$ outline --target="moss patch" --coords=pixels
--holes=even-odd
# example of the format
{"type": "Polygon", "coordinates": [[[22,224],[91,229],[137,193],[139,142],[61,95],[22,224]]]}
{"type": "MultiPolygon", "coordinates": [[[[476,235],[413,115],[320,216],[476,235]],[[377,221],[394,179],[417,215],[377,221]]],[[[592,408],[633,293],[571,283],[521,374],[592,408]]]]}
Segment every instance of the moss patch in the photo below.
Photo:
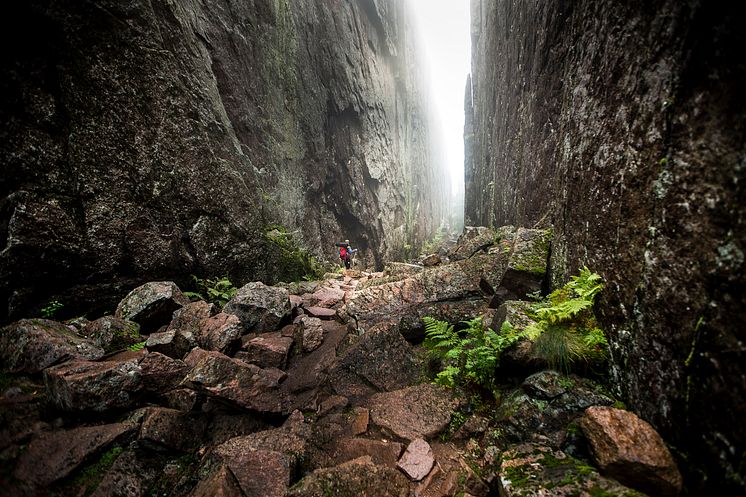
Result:
{"type": "Polygon", "coordinates": [[[102,481],[103,477],[123,451],[123,447],[115,446],[110,449],[101,456],[98,461],[79,472],[72,482],[73,486],[81,489],[82,495],[87,496],[91,495],[102,481]]]}

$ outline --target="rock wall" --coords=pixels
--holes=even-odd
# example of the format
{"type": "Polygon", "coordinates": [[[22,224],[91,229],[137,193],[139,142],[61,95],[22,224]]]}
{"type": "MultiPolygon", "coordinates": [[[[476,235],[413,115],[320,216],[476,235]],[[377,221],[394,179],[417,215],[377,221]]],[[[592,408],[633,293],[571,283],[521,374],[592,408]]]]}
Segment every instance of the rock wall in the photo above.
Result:
{"type": "Polygon", "coordinates": [[[730,495],[746,492],[743,474],[746,434],[739,424],[746,413],[746,349],[743,344],[746,302],[744,256],[746,248],[746,146],[746,68],[743,6],[690,1],[631,1],[527,2],[472,0],[472,85],[467,91],[467,139],[466,224],[553,225],[555,232],[551,261],[554,282],[560,282],[585,265],[602,274],[608,283],[598,310],[611,342],[613,382],[634,410],[659,429],[677,452],[692,494],[719,489],[730,495]]]}
{"type": "Polygon", "coordinates": [[[414,48],[403,3],[387,0],[308,0],[200,1],[139,0],[88,2],[35,0],[3,9],[3,46],[1,73],[0,201],[0,321],[29,314],[51,298],[59,298],[68,313],[106,309],[139,281],[161,279],[187,280],[190,273],[206,276],[229,274],[237,283],[258,279],[273,281],[278,264],[264,235],[271,224],[282,224],[318,256],[335,259],[334,242],[348,237],[372,266],[429,236],[446,214],[447,176],[431,151],[414,48]]]}

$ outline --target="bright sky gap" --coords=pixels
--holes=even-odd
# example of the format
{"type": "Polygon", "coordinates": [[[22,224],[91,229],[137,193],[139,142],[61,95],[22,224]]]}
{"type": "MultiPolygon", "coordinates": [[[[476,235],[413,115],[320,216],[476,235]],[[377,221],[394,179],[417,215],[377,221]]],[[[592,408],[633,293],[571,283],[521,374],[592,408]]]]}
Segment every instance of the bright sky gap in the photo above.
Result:
{"type": "Polygon", "coordinates": [[[422,53],[430,73],[428,79],[433,108],[440,123],[444,138],[444,147],[451,180],[453,194],[463,193],[463,169],[464,159],[463,138],[464,116],[464,90],[467,76],[470,71],[470,29],[469,0],[408,0],[419,36],[422,53]]]}

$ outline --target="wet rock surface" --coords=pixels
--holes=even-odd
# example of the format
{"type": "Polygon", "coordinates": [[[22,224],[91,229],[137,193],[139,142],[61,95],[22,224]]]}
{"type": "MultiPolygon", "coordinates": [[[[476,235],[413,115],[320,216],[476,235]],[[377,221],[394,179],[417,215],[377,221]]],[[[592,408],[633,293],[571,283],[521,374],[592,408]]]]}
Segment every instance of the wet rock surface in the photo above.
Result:
{"type": "Polygon", "coordinates": [[[37,1],[9,9],[7,37],[23,46],[4,63],[0,75],[7,96],[0,110],[6,124],[0,155],[7,167],[0,211],[4,251],[0,259],[0,324],[40,308],[54,291],[73,314],[91,305],[102,312],[143,281],[178,277],[185,286],[191,273],[206,277],[229,274],[233,281],[281,281],[303,277],[291,258],[265,237],[270,225],[282,225],[319,256],[336,261],[331,239],[358,239],[371,267],[397,255],[405,240],[424,241],[446,215],[448,192],[446,166],[439,154],[431,153],[424,98],[409,14],[399,2],[383,0],[368,3],[260,2],[229,7],[225,4],[155,5],[140,0],[126,5],[111,0],[99,6],[78,4],[52,9],[37,1]],[[406,206],[420,204],[410,227],[400,230],[406,206]],[[337,200],[355,198],[355,205],[337,200]]]}
{"type": "Polygon", "coordinates": [[[381,390],[395,390],[417,382],[421,365],[412,348],[401,335],[395,325],[386,325],[366,332],[356,343],[339,355],[331,372],[334,381],[332,385],[336,393],[352,399],[360,399],[381,390]]]}
{"type": "Polygon", "coordinates": [[[156,407],[148,409],[143,418],[139,434],[139,438],[162,446],[171,449],[184,452],[189,452],[199,447],[207,426],[207,417],[200,413],[187,413],[179,410],[156,407]]]}
{"type": "Polygon", "coordinates": [[[739,472],[743,450],[730,451],[729,447],[746,447],[746,432],[738,427],[746,415],[742,321],[746,320],[744,255],[746,244],[743,162],[746,104],[742,89],[744,78],[742,21],[745,15],[741,6],[690,5],[668,0],[649,8],[630,8],[617,2],[533,4],[516,9],[514,2],[483,0],[472,2],[472,75],[465,93],[467,122],[465,218],[469,224],[497,226],[510,223],[526,226],[553,224],[550,271],[556,288],[585,265],[610,282],[596,312],[611,341],[614,383],[633,408],[684,453],[694,468],[687,475],[699,494],[746,494],[746,480],[728,477],[739,472]]]}
{"type": "MultiPolygon", "coordinates": [[[[500,372],[514,375],[491,396],[446,389],[428,382],[430,362],[417,340],[407,341],[421,315],[408,308],[392,319],[357,322],[344,309],[363,291],[371,299],[373,289],[392,285],[385,275],[360,272],[297,287],[304,295],[293,312],[299,322],[285,325],[291,304],[286,289],[260,288],[264,296],[281,295],[280,312],[263,321],[269,329],[257,334],[257,323],[246,328],[236,314],[218,313],[215,307],[199,301],[181,307],[144,350],[125,350],[97,361],[73,359],[44,368],[45,387],[34,378],[12,373],[9,379],[15,385],[0,396],[0,419],[7,428],[0,432],[0,456],[18,476],[10,496],[31,497],[48,491],[49,495],[124,495],[163,494],[172,496],[313,495],[417,495],[428,497],[467,495],[483,497],[502,491],[521,496],[515,476],[519,466],[531,481],[530,490],[544,494],[556,487],[585,496],[608,490],[614,496],[621,484],[599,477],[592,465],[592,453],[612,453],[594,448],[601,436],[583,436],[577,418],[595,412],[587,407],[614,403],[596,382],[577,376],[542,370],[525,378],[526,368],[501,366],[500,372]],[[53,467],[39,470],[52,476],[31,475],[40,450],[51,450],[53,467]],[[338,319],[323,320],[303,314],[309,304],[338,313],[338,319]],[[70,437],[77,438],[68,457],[62,448],[70,437]],[[533,442],[530,455],[512,444],[533,442]],[[110,424],[76,427],[85,419],[110,424]],[[322,290],[334,288],[344,291],[344,299],[335,301],[339,293],[322,290]],[[409,320],[413,326],[402,331],[402,323],[409,320]],[[107,437],[111,426],[123,427],[107,437]],[[154,351],[159,347],[177,357],[154,351]],[[564,449],[581,459],[566,457],[564,449]]],[[[472,289],[509,266],[509,252],[494,259],[487,245],[470,258],[454,263],[461,275],[450,281],[449,295],[465,295],[464,300],[438,301],[418,308],[422,313],[441,308],[444,316],[469,315],[469,308],[484,311],[492,296],[472,294],[472,289]]],[[[628,451],[619,449],[606,471],[621,469],[619,479],[642,473],[628,451]]],[[[423,288],[453,271],[443,262],[396,281],[418,278],[423,288]]],[[[267,316],[264,303],[246,312],[258,323],[267,316]]],[[[485,322],[501,323],[500,309],[491,309],[485,322]]],[[[525,303],[512,302],[516,322],[525,303]]]]}

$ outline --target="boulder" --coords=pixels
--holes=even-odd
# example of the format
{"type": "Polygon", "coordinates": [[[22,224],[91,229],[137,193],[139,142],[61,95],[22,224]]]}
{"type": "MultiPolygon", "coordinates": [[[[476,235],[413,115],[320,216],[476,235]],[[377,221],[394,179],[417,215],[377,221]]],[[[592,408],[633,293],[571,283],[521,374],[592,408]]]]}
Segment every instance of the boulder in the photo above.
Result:
{"type": "Polygon", "coordinates": [[[556,398],[565,393],[575,382],[556,371],[548,370],[536,373],[529,376],[525,379],[521,386],[524,391],[533,398],[543,400],[551,400],[556,398]]]}
{"type": "Polygon", "coordinates": [[[288,296],[291,304],[291,310],[293,310],[299,307],[303,304],[303,298],[298,295],[294,295],[292,294],[288,296]]]}
{"type": "Polygon", "coordinates": [[[84,411],[89,410],[101,412],[113,409],[131,408],[135,403],[142,387],[141,369],[138,358],[119,362],[115,361],[98,362],[82,361],[72,361],[44,370],[44,378],[49,400],[57,408],[68,411],[84,411]]]}
{"type": "Polygon", "coordinates": [[[303,415],[299,413],[301,420],[294,420],[292,415],[283,427],[234,438],[222,443],[214,449],[212,457],[224,464],[232,471],[245,495],[273,497],[283,497],[289,485],[291,476],[298,469],[299,465],[307,456],[307,438],[310,434],[310,428],[303,423],[303,415]]]}
{"type": "Polygon", "coordinates": [[[67,326],[57,322],[43,319],[31,319],[16,322],[4,327],[0,331],[0,358],[4,369],[13,373],[37,373],[55,364],[69,360],[76,359],[96,360],[102,357],[105,353],[102,347],[79,336],[67,326]]]}
{"type": "Polygon", "coordinates": [[[371,397],[369,401],[372,423],[387,430],[399,438],[410,441],[420,438],[431,438],[444,431],[448,426],[457,404],[449,390],[432,384],[421,384],[391,392],[380,393],[371,397]]]}
{"type": "Polygon", "coordinates": [[[306,476],[287,493],[287,497],[323,497],[328,495],[378,497],[408,497],[410,493],[409,483],[404,475],[395,469],[383,466],[375,465],[363,460],[330,468],[319,469],[306,476]]]}
{"type": "Polygon", "coordinates": [[[196,347],[190,351],[188,355],[184,358],[184,362],[189,368],[193,368],[200,361],[211,354],[211,352],[198,347],[196,347]]]}
{"type": "Polygon", "coordinates": [[[488,295],[492,295],[501,284],[508,266],[509,257],[505,252],[497,251],[477,254],[468,259],[455,263],[456,266],[460,268],[464,275],[463,276],[456,272],[454,274],[462,279],[457,281],[458,285],[466,290],[471,290],[472,287],[476,287],[479,294],[488,295]]]}
{"type": "Polygon", "coordinates": [[[142,460],[138,457],[137,451],[126,449],[119,455],[89,497],[141,497],[147,494],[148,489],[163,476],[161,469],[158,465],[154,465],[146,459],[142,460]]]}
{"type": "Polygon", "coordinates": [[[216,314],[219,310],[217,305],[200,300],[195,302],[191,302],[173,313],[172,319],[167,328],[168,331],[174,331],[185,338],[191,348],[197,345],[203,346],[199,340],[205,321],[216,314]]]}
{"type": "Polygon", "coordinates": [[[343,300],[345,295],[345,291],[339,288],[331,287],[321,287],[312,294],[311,297],[307,303],[311,306],[325,307],[329,308],[334,306],[343,300]]]}
{"type": "Polygon", "coordinates": [[[117,423],[98,426],[74,428],[70,430],[44,433],[32,441],[20,456],[13,472],[13,478],[40,487],[46,486],[67,476],[84,462],[95,454],[113,443],[118,439],[134,429],[134,425],[126,423],[117,423]]]}
{"type": "Polygon", "coordinates": [[[454,445],[437,442],[433,442],[431,448],[436,464],[427,476],[415,486],[415,494],[419,497],[438,497],[458,495],[478,497],[486,497],[491,494],[488,486],[472,468],[473,460],[467,461],[464,455],[454,445]]]}
{"type": "Polygon", "coordinates": [[[299,322],[300,325],[299,332],[301,339],[301,344],[303,352],[310,352],[316,349],[322,344],[324,336],[324,332],[321,319],[314,317],[303,316],[299,322]]]}
{"type": "Polygon", "coordinates": [[[468,417],[466,421],[459,427],[457,431],[453,434],[453,438],[457,440],[466,440],[476,435],[479,435],[485,433],[489,427],[490,421],[489,419],[482,416],[473,415],[468,417]]]}
{"type": "Polygon", "coordinates": [[[144,341],[139,332],[140,327],[137,323],[117,318],[113,316],[105,316],[87,324],[83,330],[83,334],[90,339],[107,353],[118,351],[140,342],[144,341]]]}
{"type": "Polygon", "coordinates": [[[281,369],[285,368],[290,350],[293,344],[293,339],[282,335],[279,331],[271,333],[264,333],[248,341],[245,347],[246,351],[240,356],[236,355],[236,358],[248,363],[251,363],[263,368],[270,367],[281,369]]]}
{"type": "Polygon", "coordinates": [[[337,350],[341,341],[347,336],[347,328],[336,321],[321,321],[326,336],[321,346],[309,353],[294,356],[287,369],[288,377],[281,387],[283,393],[290,402],[285,412],[295,409],[310,410],[317,410],[319,406],[319,401],[327,395],[320,391],[320,387],[336,380],[330,378],[330,371],[337,360],[337,350]]]}
{"type": "Polygon", "coordinates": [[[164,394],[166,405],[171,408],[186,412],[194,410],[196,408],[199,401],[199,394],[193,390],[185,388],[178,388],[169,391],[164,394]]]}
{"type": "Polygon", "coordinates": [[[396,465],[401,470],[413,481],[419,481],[426,477],[430,472],[435,462],[432,450],[430,446],[425,440],[419,438],[414,440],[408,445],[406,451],[396,465]]]}
{"type": "Polygon", "coordinates": [[[178,410],[159,407],[151,407],[146,410],[140,429],[139,438],[146,441],[153,442],[170,449],[186,452],[200,447],[207,425],[207,418],[201,413],[191,413],[178,410]]]}
{"type": "Polygon", "coordinates": [[[428,267],[435,266],[442,263],[441,257],[437,254],[432,254],[422,259],[421,264],[426,267],[428,267]]]}
{"type": "Polygon", "coordinates": [[[615,479],[626,485],[652,495],[677,495],[682,489],[682,478],[674,460],[665,443],[654,428],[631,412],[609,407],[591,407],[586,409],[585,414],[580,420],[580,425],[589,442],[593,457],[605,475],[615,479]]]}
{"type": "Polygon", "coordinates": [[[144,333],[150,333],[171,322],[174,311],[190,303],[188,298],[184,296],[175,283],[168,281],[161,282],[149,282],[131,291],[118,305],[115,313],[115,317],[139,323],[144,333]]]}
{"type": "Polygon", "coordinates": [[[395,325],[384,325],[370,329],[352,346],[341,352],[330,372],[333,381],[332,386],[337,394],[346,396],[352,400],[359,400],[381,390],[388,391],[400,389],[418,382],[421,369],[421,363],[410,345],[401,335],[395,325]]]}
{"type": "Polygon", "coordinates": [[[527,294],[540,291],[546,274],[549,255],[549,247],[552,235],[551,230],[531,229],[519,228],[514,237],[512,250],[506,271],[499,287],[505,290],[502,294],[504,300],[512,300],[525,298],[527,294]]]}
{"type": "Polygon", "coordinates": [[[333,319],[337,315],[337,311],[333,309],[329,309],[324,307],[314,306],[309,307],[304,307],[305,310],[310,316],[322,319],[333,319]]]}
{"type": "Polygon", "coordinates": [[[243,330],[240,320],[236,315],[222,312],[202,321],[200,330],[198,331],[197,341],[200,347],[207,350],[211,350],[228,353],[236,347],[241,338],[243,330]]]}
{"type": "Polygon", "coordinates": [[[74,318],[64,321],[65,326],[66,325],[80,335],[83,330],[91,321],[82,315],[78,317],[74,318]]]}
{"type": "Polygon", "coordinates": [[[488,303],[483,297],[479,296],[460,300],[429,303],[413,307],[409,313],[403,315],[399,320],[399,331],[406,340],[413,344],[420,344],[425,339],[425,329],[423,319],[426,316],[451,323],[457,323],[470,320],[475,316],[483,315],[488,309],[488,303]]]}
{"type": "Polygon", "coordinates": [[[402,444],[395,442],[384,440],[376,440],[354,437],[356,438],[343,438],[337,442],[334,452],[334,457],[337,464],[356,459],[363,456],[369,456],[374,464],[383,465],[395,468],[403,449],[402,444]]]}
{"type": "Polygon", "coordinates": [[[148,338],[145,345],[148,351],[153,352],[157,352],[176,359],[182,359],[190,351],[193,346],[189,339],[179,331],[174,329],[153,333],[148,338]]]}
{"type": "MultiPolygon", "coordinates": [[[[470,226],[466,226],[458,239],[457,243],[449,252],[448,256],[450,260],[455,261],[471,258],[476,252],[485,251],[499,241],[499,237],[497,233],[491,229],[483,226],[476,227],[470,226]]],[[[510,235],[508,231],[503,235],[509,239],[510,235]]]]}
{"type": "MultiPolygon", "coordinates": [[[[330,395],[320,402],[317,414],[320,418],[332,412],[335,412],[343,409],[349,406],[349,399],[343,396],[337,395],[330,395]]],[[[366,430],[367,428],[367,420],[366,422],[366,430]]],[[[358,432],[353,434],[359,434],[358,432]]]]}
{"type": "Polygon", "coordinates": [[[215,466],[205,479],[200,480],[188,497],[243,497],[245,496],[238,481],[232,471],[225,464],[220,464],[215,466]]]}
{"type": "Polygon", "coordinates": [[[361,435],[367,432],[370,416],[370,412],[368,409],[361,407],[355,407],[353,410],[353,419],[351,425],[351,433],[356,436],[361,435]]]}
{"type": "Polygon", "coordinates": [[[483,287],[490,289],[498,286],[508,265],[508,255],[503,253],[491,254],[484,253],[466,260],[427,268],[416,274],[397,280],[369,286],[356,292],[345,307],[345,312],[360,322],[377,322],[383,320],[397,319],[409,315],[417,315],[418,309],[432,304],[469,299],[482,296],[484,292],[483,287]]]}
{"type": "Polygon", "coordinates": [[[218,399],[229,402],[244,408],[267,413],[282,413],[284,401],[279,394],[280,383],[288,376],[278,369],[263,369],[226,356],[218,352],[202,352],[201,357],[184,379],[182,384],[197,391],[218,399]]]}
{"type": "Polygon", "coordinates": [[[240,414],[216,413],[211,416],[211,420],[208,428],[206,437],[211,445],[219,445],[231,439],[244,436],[274,428],[273,426],[262,420],[261,416],[254,416],[243,413],[240,414]]]}
{"type": "Polygon", "coordinates": [[[172,358],[157,352],[150,352],[139,363],[141,369],[140,373],[144,390],[150,393],[159,395],[163,395],[176,388],[187,373],[189,369],[187,365],[181,360],[172,358]]]}
{"type": "Polygon", "coordinates": [[[422,265],[404,263],[400,262],[387,262],[385,265],[384,274],[391,276],[398,276],[405,275],[410,276],[419,273],[424,269],[422,265]]]}
{"type": "Polygon", "coordinates": [[[284,318],[289,317],[291,309],[288,291],[283,288],[268,286],[260,282],[254,282],[241,287],[233,298],[225,305],[223,312],[236,315],[239,319],[243,328],[243,332],[255,332],[259,333],[277,330],[284,318]]]}
{"type": "MultiPolygon", "coordinates": [[[[590,380],[572,376],[557,378],[556,389],[551,390],[552,395],[563,389],[562,393],[547,401],[549,389],[535,387],[545,375],[531,377],[525,392],[523,389],[516,389],[507,393],[495,413],[495,419],[504,442],[516,443],[538,440],[558,448],[563,442],[566,435],[566,426],[581,416],[588,407],[598,405],[612,405],[615,401],[610,397],[601,393],[601,387],[590,380]]],[[[547,373],[546,376],[554,376],[554,373],[547,373]]]]}
{"type": "Polygon", "coordinates": [[[502,455],[499,471],[499,491],[501,496],[514,497],[545,495],[563,496],[568,495],[589,496],[597,495],[625,497],[644,497],[644,495],[600,475],[590,466],[559,451],[537,444],[522,444],[509,447],[502,455]]]}

